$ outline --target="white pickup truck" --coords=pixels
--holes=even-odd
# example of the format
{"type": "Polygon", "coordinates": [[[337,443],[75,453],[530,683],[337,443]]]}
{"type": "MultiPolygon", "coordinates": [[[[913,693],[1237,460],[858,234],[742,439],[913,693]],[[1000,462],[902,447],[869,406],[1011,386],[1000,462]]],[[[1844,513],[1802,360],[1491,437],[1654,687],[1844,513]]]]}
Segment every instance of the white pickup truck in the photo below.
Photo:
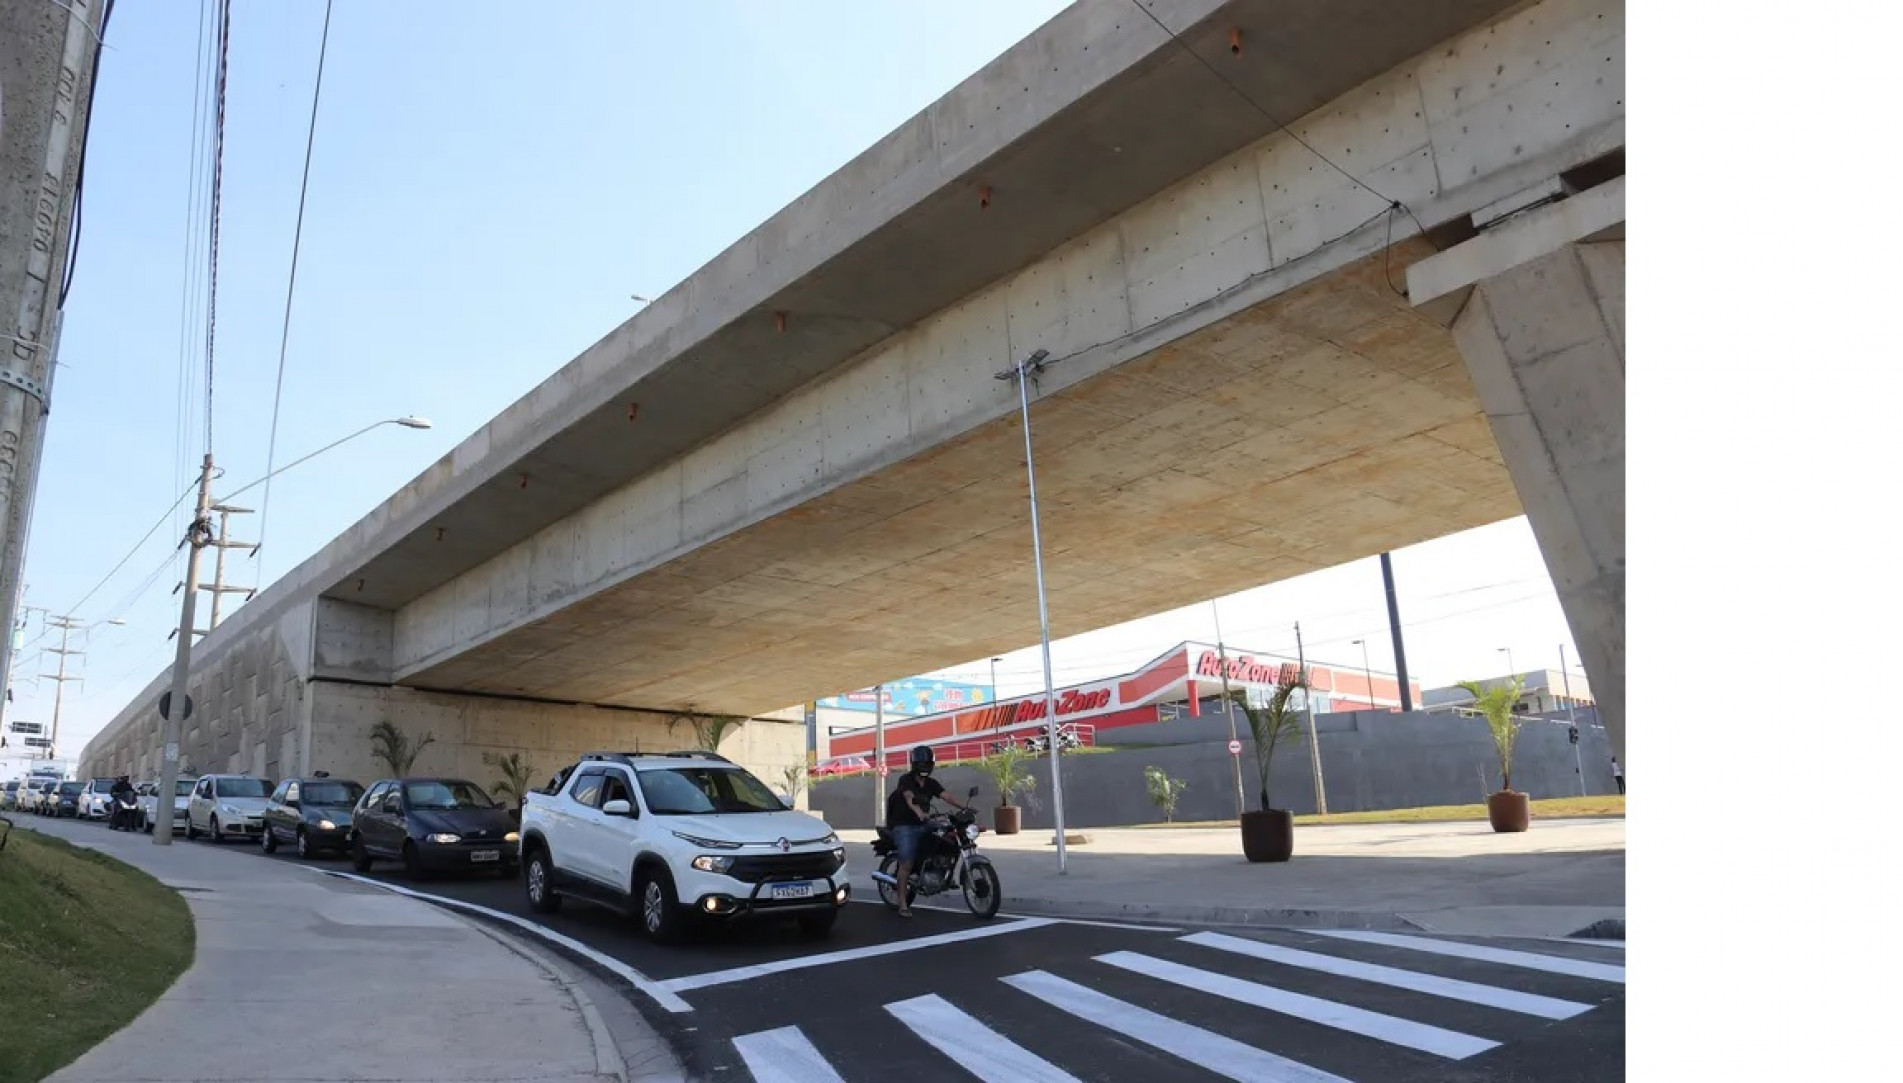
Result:
{"type": "Polygon", "coordinates": [[[631,753],[590,752],[541,790],[527,794],[520,821],[520,861],[530,907],[543,914],[556,910],[567,895],[639,916],[647,935],[660,943],[677,940],[690,918],[793,917],[808,934],[826,936],[850,897],[844,847],[833,829],[817,816],[791,809],[754,775],[714,752],[631,753]]]}

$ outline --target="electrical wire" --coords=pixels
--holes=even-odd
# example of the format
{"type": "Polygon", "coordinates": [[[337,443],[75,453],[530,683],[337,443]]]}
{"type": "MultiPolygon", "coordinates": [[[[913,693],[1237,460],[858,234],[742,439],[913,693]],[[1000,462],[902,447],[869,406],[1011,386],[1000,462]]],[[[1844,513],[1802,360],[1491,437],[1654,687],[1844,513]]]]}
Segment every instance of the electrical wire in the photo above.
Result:
{"type": "MultiPolygon", "coordinates": [[[[204,237],[200,209],[208,163],[208,126],[205,115],[209,61],[212,43],[211,0],[200,0],[192,113],[191,151],[189,156],[184,237],[185,263],[181,284],[177,378],[175,405],[175,485],[184,486],[191,471],[190,435],[193,428],[195,373],[192,344],[197,337],[203,282],[201,263],[204,237]]],[[[178,530],[182,533],[186,523],[178,522],[178,530]]]]}
{"type": "Polygon", "coordinates": [[[83,189],[99,69],[105,47],[105,38],[116,0],[106,0],[102,11],[100,26],[95,34],[96,40],[92,79],[89,84],[86,108],[86,117],[80,140],[80,155],[75,178],[71,228],[57,306],[63,309],[74,280],[79,246],[83,225],[83,189]]]}
{"type": "MultiPolygon", "coordinates": [[[[268,525],[282,395],[288,352],[288,338],[291,322],[314,143],[315,126],[320,103],[332,10],[332,0],[326,0],[325,14],[307,132],[307,138],[288,283],[285,295],[280,346],[268,442],[264,489],[261,501],[258,538],[252,554],[255,558],[262,550],[268,525]]],[[[257,572],[262,583],[262,564],[257,572]]]]}
{"type": "Polygon", "coordinates": [[[215,120],[213,130],[213,166],[211,192],[208,313],[205,346],[205,455],[210,456],[213,449],[213,411],[215,400],[215,347],[224,136],[229,70],[231,0],[222,0],[218,31],[218,58],[216,71],[215,120]]]}

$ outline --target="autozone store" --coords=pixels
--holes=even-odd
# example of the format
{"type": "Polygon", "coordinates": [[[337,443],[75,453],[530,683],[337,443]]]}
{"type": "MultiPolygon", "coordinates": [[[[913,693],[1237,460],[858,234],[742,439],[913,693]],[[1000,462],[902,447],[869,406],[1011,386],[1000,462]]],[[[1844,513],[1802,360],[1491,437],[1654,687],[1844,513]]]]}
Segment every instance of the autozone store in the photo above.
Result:
{"type": "MultiPolygon", "coordinates": [[[[1104,730],[1200,716],[1221,697],[1225,676],[1229,687],[1257,698],[1273,688],[1285,674],[1296,672],[1297,659],[1239,651],[1224,651],[1212,644],[1184,642],[1130,674],[1068,686],[1054,691],[1059,726],[1073,726],[1085,744],[1105,742],[1104,730]]],[[[1042,691],[985,705],[892,722],[884,726],[887,764],[903,768],[911,747],[931,745],[942,759],[974,758],[999,738],[1031,736],[1044,730],[1048,704],[1042,691]]],[[[1315,712],[1400,708],[1399,686],[1394,676],[1313,664],[1309,666],[1315,712]]],[[[857,759],[870,764],[875,753],[876,731],[869,727],[832,736],[821,769],[857,759]]],[[[1414,702],[1421,702],[1418,684],[1410,681],[1414,702]]]]}

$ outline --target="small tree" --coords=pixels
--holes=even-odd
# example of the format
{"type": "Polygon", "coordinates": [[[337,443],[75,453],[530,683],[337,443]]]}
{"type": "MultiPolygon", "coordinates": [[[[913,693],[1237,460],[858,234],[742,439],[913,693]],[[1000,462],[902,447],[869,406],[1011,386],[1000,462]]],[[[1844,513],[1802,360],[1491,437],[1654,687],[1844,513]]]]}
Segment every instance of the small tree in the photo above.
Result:
{"type": "Polygon", "coordinates": [[[1511,791],[1510,774],[1514,749],[1522,722],[1512,711],[1523,693],[1522,677],[1515,676],[1510,685],[1487,688],[1472,680],[1460,681],[1457,685],[1474,697],[1473,709],[1485,718],[1496,747],[1502,776],[1501,791],[1511,791]]]}
{"type": "Polygon", "coordinates": [[[808,771],[806,765],[801,763],[795,763],[786,766],[782,770],[781,776],[785,784],[787,796],[790,804],[796,804],[801,792],[806,788],[808,777],[808,771]]]}
{"type": "Polygon", "coordinates": [[[684,722],[690,725],[695,736],[698,749],[717,752],[719,743],[729,731],[749,721],[747,717],[739,716],[698,714],[691,706],[684,711],[672,715],[667,722],[667,729],[671,734],[684,722]]]}
{"type": "Polygon", "coordinates": [[[996,750],[977,761],[976,767],[998,793],[1000,807],[1011,806],[1016,794],[1032,792],[1037,782],[1026,764],[1034,757],[1014,740],[1000,745],[996,750]]]}
{"type": "Polygon", "coordinates": [[[1234,699],[1242,708],[1249,722],[1258,774],[1260,809],[1265,812],[1271,810],[1269,786],[1272,763],[1276,750],[1284,744],[1299,741],[1302,735],[1302,713],[1294,707],[1294,695],[1297,690],[1307,691],[1306,671],[1290,670],[1277,684],[1267,703],[1260,707],[1250,705],[1242,692],[1234,693],[1234,699]]]}
{"type": "Polygon", "coordinates": [[[1167,822],[1172,822],[1181,795],[1187,787],[1184,780],[1171,778],[1162,770],[1153,766],[1147,766],[1144,770],[1146,786],[1150,800],[1164,812],[1167,822]]]}
{"type": "Polygon", "coordinates": [[[506,798],[519,806],[524,803],[535,772],[534,766],[519,753],[511,753],[506,756],[486,751],[481,757],[484,764],[499,771],[502,775],[491,785],[498,796],[506,798]]]}
{"type": "Polygon", "coordinates": [[[370,735],[373,748],[373,755],[389,767],[393,777],[407,777],[422,750],[435,742],[434,733],[426,732],[422,738],[413,742],[408,735],[387,720],[379,721],[372,729],[370,735]]]}

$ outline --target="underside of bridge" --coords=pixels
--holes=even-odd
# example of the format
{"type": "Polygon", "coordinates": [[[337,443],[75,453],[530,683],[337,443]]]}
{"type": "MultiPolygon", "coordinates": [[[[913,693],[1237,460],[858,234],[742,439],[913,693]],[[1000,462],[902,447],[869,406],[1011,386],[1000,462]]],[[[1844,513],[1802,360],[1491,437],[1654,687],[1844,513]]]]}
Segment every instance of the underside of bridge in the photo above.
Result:
{"type": "MultiPolygon", "coordinates": [[[[1069,636],[1520,515],[1520,503],[1451,332],[1411,306],[1401,291],[1407,266],[1434,250],[1418,238],[1365,259],[1031,404],[1032,428],[1053,635],[1069,636]]],[[[1014,415],[735,533],[401,680],[411,686],[639,707],[750,714],[1023,646],[1039,636],[1023,432],[1014,415]]]]}

